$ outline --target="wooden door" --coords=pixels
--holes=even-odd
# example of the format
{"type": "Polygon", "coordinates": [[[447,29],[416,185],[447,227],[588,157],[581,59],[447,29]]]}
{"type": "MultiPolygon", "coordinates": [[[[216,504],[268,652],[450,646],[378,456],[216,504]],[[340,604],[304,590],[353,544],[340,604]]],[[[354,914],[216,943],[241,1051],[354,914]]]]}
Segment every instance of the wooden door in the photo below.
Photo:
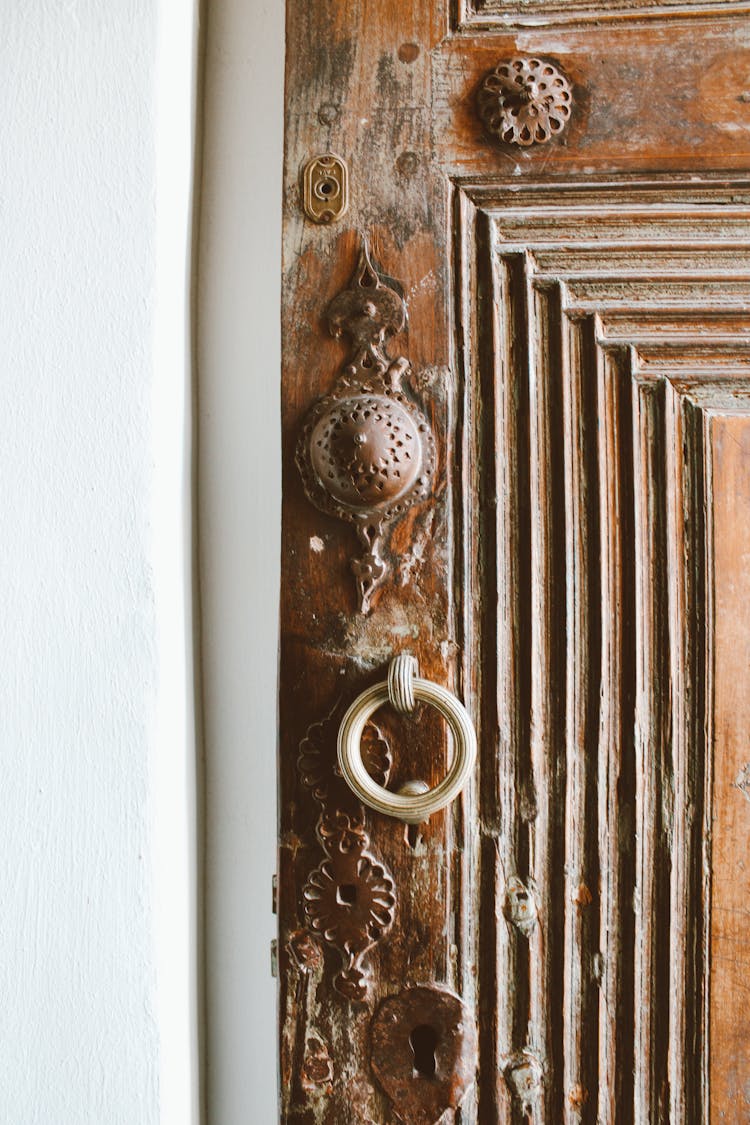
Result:
{"type": "MultiPolygon", "coordinates": [[[[279,939],[281,1114],[283,1122],[360,1123],[738,1123],[750,1121],[750,356],[750,4],[728,0],[288,0],[283,298],[284,501],[280,737],[279,939]],[[478,764],[461,797],[418,827],[364,808],[336,770],[337,731],[344,711],[402,652],[416,656],[423,676],[463,698],[478,731],[478,764]],[[421,449],[417,475],[397,456],[406,429],[421,449]],[[360,440],[378,453],[368,467],[351,444],[360,440]],[[377,422],[352,415],[368,396],[377,422]]],[[[363,757],[372,775],[394,790],[415,779],[433,787],[450,763],[445,723],[425,705],[404,718],[385,705],[364,730],[363,757]]]]}

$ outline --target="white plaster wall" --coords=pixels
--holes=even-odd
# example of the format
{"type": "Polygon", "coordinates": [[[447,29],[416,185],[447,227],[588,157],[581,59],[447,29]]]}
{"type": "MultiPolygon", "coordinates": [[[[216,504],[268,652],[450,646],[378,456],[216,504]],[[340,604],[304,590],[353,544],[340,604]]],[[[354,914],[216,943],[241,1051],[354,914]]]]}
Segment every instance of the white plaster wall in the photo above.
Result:
{"type": "Polygon", "coordinates": [[[0,970],[0,1121],[13,1125],[182,1125],[194,1120],[197,1105],[192,698],[190,656],[190,518],[187,425],[186,303],[190,213],[195,14],[193,3],[174,0],[4,0],[0,4],[0,186],[2,369],[0,376],[0,970]]]}
{"type": "Polygon", "coordinates": [[[271,884],[276,852],[276,697],[280,490],[279,411],[279,322],[284,22],[284,0],[210,0],[207,9],[204,144],[199,271],[198,377],[199,381],[199,498],[206,781],[207,1075],[209,1125],[270,1125],[277,1120],[277,1089],[275,983],[271,977],[270,944],[276,928],[271,911],[271,884]]]}

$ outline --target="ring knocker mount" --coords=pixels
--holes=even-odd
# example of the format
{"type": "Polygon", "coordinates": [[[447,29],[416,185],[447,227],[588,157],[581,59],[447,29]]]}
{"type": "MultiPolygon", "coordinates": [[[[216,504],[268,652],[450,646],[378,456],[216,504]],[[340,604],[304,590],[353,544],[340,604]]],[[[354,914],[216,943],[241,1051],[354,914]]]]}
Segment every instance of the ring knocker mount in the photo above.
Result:
{"type": "Polygon", "coordinates": [[[358,696],[343,717],[338,733],[338,757],[341,773],[349,786],[363,804],[376,811],[411,824],[423,823],[429,816],[450,804],[462,790],[472,772],[476,758],[477,745],[475,730],[469,714],[455,695],[440,685],[419,677],[416,658],[408,654],[402,654],[391,660],[387,680],[374,685],[358,696]],[[418,700],[434,706],[446,720],[453,736],[454,748],[452,761],[444,779],[432,789],[420,780],[410,781],[396,793],[379,784],[370,776],[363,762],[361,750],[362,735],[369,718],[388,701],[401,714],[411,714],[418,700]]]}

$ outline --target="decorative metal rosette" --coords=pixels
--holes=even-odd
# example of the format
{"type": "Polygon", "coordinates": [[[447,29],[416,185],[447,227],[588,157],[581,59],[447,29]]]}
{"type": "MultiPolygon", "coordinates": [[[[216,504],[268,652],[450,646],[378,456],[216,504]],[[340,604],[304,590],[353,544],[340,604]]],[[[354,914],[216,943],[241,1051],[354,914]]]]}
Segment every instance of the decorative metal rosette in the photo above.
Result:
{"type": "Polygon", "coordinates": [[[317,403],[305,426],[305,431],[299,461],[309,494],[319,508],[356,523],[360,518],[390,520],[414,503],[427,498],[434,465],[434,450],[428,423],[423,413],[400,392],[391,390],[389,395],[370,393],[365,392],[347,397],[328,396],[317,403]]]}
{"type": "Polygon", "coordinates": [[[537,58],[516,57],[499,64],[485,76],[478,94],[478,110],[485,127],[505,143],[527,147],[548,142],[551,138],[562,133],[571,115],[572,95],[570,83],[561,70],[547,61],[537,58]]]}

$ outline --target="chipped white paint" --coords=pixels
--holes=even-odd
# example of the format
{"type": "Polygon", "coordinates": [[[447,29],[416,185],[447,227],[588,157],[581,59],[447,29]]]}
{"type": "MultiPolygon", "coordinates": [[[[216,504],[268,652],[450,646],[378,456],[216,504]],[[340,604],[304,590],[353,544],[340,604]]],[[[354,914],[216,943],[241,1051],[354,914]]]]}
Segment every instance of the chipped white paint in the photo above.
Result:
{"type": "Polygon", "coordinates": [[[430,270],[424,275],[413,285],[409,288],[408,296],[411,300],[424,291],[435,292],[437,283],[434,270],[430,270]]]}
{"type": "Polygon", "coordinates": [[[0,1120],[15,1125],[187,1125],[196,1120],[192,774],[187,497],[185,489],[186,283],[192,143],[193,5],[171,0],[88,0],[54,3],[5,4],[0,59],[7,95],[0,120],[4,377],[0,384],[3,546],[0,563],[3,596],[1,697],[3,792],[0,847],[3,922],[0,928],[1,1039],[0,1120]]]}
{"type": "Polygon", "coordinates": [[[746,763],[740,770],[734,783],[734,787],[744,796],[746,800],[750,801],[750,763],[746,763]]]}

